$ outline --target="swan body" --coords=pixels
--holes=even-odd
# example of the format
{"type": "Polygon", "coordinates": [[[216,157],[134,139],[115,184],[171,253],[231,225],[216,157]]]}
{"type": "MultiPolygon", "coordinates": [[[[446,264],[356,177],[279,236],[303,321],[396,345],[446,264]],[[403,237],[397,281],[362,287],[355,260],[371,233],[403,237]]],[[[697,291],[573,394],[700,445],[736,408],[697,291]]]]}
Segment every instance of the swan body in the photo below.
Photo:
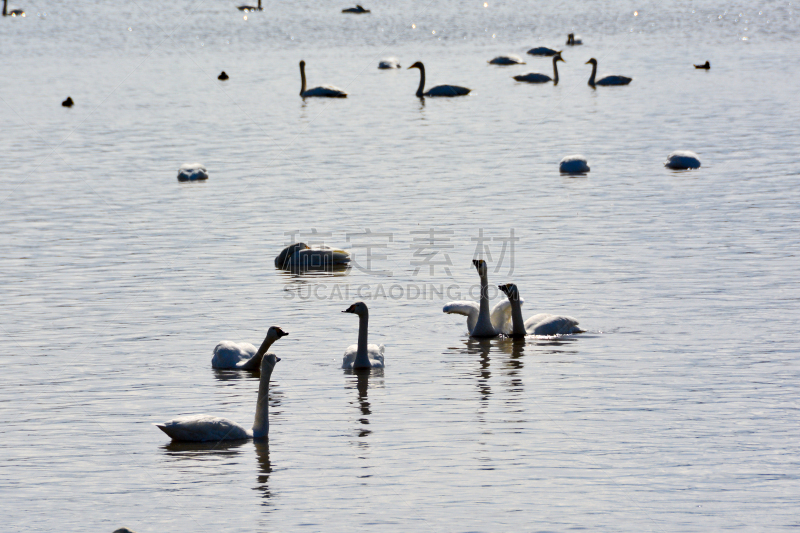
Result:
{"type": "Polygon", "coordinates": [[[581,155],[575,154],[577,155],[566,156],[560,161],[559,166],[560,172],[566,174],[580,174],[590,172],[587,159],[581,155]]]}
{"type": "Polygon", "coordinates": [[[218,80],[224,81],[229,79],[229,77],[226,73],[225,71],[222,71],[218,77],[218,80]]]}
{"type": "Polygon", "coordinates": [[[347,251],[325,247],[310,248],[306,243],[294,243],[281,251],[274,261],[275,267],[288,270],[301,268],[304,269],[327,268],[338,265],[343,266],[349,264],[350,260],[350,256],[347,251]]]}
{"type": "Polygon", "coordinates": [[[704,64],[700,65],[695,64],[694,66],[696,69],[700,69],[709,70],[710,68],[710,62],[708,61],[707,60],[704,64]]]}
{"type": "Polygon", "coordinates": [[[357,302],[342,312],[358,314],[359,318],[359,329],[358,344],[349,346],[344,353],[342,365],[342,369],[377,368],[384,368],[384,353],[385,349],[384,345],[368,344],[368,307],[362,302],[357,302]]]}
{"type": "Polygon", "coordinates": [[[573,34],[575,33],[570,33],[569,32],[568,37],[566,44],[570,46],[583,45],[582,40],[579,36],[577,37],[573,34]]]}
{"type": "Polygon", "coordinates": [[[188,163],[181,166],[179,170],[178,177],[178,181],[191,181],[208,179],[207,169],[200,163],[188,163]]]}
{"type": "Polygon", "coordinates": [[[346,13],[361,14],[370,13],[371,11],[362,7],[361,5],[356,5],[356,7],[343,9],[341,13],[346,13]]]}
{"type": "Polygon", "coordinates": [[[461,96],[469,94],[471,90],[467,88],[453,85],[442,85],[436,86],[424,93],[425,77],[425,69],[422,62],[416,62],[408,69],[416,68],[420,70],[420,83],[416,95],[418,97],[450,97],[461,96]]]}
{"type": "Polygon", "coordinates": [[[268,354],[261,360],[261,372],[254,423],[251,429],[246,428],[228,419],[206,415],[195,415],[180,417],[156,426],[169,436],[174,441],[184,441],[199,442],[261,438],[266,437],[269,431],[268,408],[268,394],[270,378],[275,365],[280,359],[273,354],[268,354]]]}
{"type": "Polygon", "coordinates": [[[527,51],[527,54],[537,56],[546,56],[548,57],[556,55],[558,51],[545,47],[537,47],[527,51]]]}
{"type": "Polygon", "coordinates": [[[697,154],[691,151],[674,151],[668,155],[667,160],[664,164],[666,167],[675,170],[700,169],[701,163],[697,154]]]}
{"type": "Polygon", "coordinates": [[[5,16],[18,17],[16,16],[25,17],[26,15],[23,9],[13,9],[9,11],[7,8],[7,0],[3,0],[3,5],[2,16],[5,16]]]}
{"type": "Polygon", "coordinates": [[[559,77],[557,67],[557,62],[560,61],[565,62],[561,56],[561,52],[559,52],[553,56],[553,63],[554,77],[552,78],[544,74],[533,72],[525,74],[514,76],[515,81],[530,83],[544,83],[553,81],[554,85],[558,85],[559,77]]]}
{"type": "Polygon", "coordinates": [[[525,62],[519,57],[515,55],[509,55],[505,56],[498,56],[487,62],[490,64],[499,65],[508,65],[525,64],[525,62]]]}
{"type": "Polygon", "coordinates": [[[275,341],[288,334],[279,327],[275,326],[270,327],[264,340],[258,350],[250,343],[236,343],[229,341],[221,341],[214,349],[212,360],[212,368],[219,369],[233,369],[256,370],[260,368],[261,362],[267,351],[275,341]]]}
{"type": "Polygon", "coordinates": [[[490,313],[489,308],[487,266],[484,260],[473,260],[473,264],[478,271],[481,279],[481,292],[480,303],[468,301],[458,301],[450,302],[444,306],[443,313],[467,315],[467,325],[470,336],[475,337],[493,337],[510,332],[511,307],[508,299],[495,304],[490,313]]]}
{"type": "Polygon", "coordinates": [[[578,326],[578,321],[571,317],[555,315],[544,313],[537,314],[523,321],[521,310],[522,300],[515,284],[498,285],[500,290],[506,294],[510,303],[512,328],[508,336],[513,337],[523,337],[527,335],[553,336],[580,333],[584,332],[578,326]]]}
{"type": "Polygon", "coordinates": [[[378,69],[397,69],[402,68],[398,61],[394,58],[388,58],[379,62],[378,69]]]}
{"type": "Polygon", "coordinates": [[[65,107],[71,107],[74,105],[74,101],[69,96],[62,102],[62,106],[65,107]]]}
{"type": "Polygon", "coordinates": [[[261,11],[263,10],[261,4],[261,0],[258,0],[258,5],[256,6],[252,6],[246,5],[238,6],[237,9],[244,12],[261,11]]]}
{"type": "Polygon", "coordinates": [[[588,82],[591,87],[595,87],[596,85],[607,86],[615,86],[628,85],[632,80],[632,78],[614,75],[605,77],[599,80],[595,81],[597,66],[597,59],[592,58],[585,64],[592,64],[592,73],[588,82]]]}
{"type": "Polygon", "coordinates": [[[347,93],[344,91],[334,86],[328,85],[319,86],[311,89],[306,90],[305,63],[302,59],[300,62],[301,82],[301,87],[300,96],[304,98],[309,97],[318,97],[341,98],[347,97],[347,93]]]}

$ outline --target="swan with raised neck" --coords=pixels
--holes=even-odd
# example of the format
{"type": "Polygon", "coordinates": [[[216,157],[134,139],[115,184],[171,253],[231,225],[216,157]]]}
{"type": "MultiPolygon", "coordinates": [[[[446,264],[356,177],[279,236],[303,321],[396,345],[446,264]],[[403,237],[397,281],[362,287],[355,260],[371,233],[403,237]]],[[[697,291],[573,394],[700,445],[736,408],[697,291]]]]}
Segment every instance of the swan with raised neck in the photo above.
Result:
{"type": "Polygon", "coordinates": [[[572,317],[555,315],[544,313],[537,314],[523,321],[521,309],[522,302],[516,285],[511,283],[497,286],[508,297],[511,307],[511,316],[512,328],[508,336],[514,338],[520,338],[526,335],[538,335],[547,336],[573,334],[584,332],[578,326],[578,321],[572,317]]]}
{"type": "Polygon", "coordinates": [[[357,345],[352,345],[348,347],[343,357],[343,361],[342,368],[348,369],[371,368],[384,368],[384,345],[372,345],[368,344],[368,328],[369,314],[367,306],[364,302],[356,302],[342,312],[355,314],[359,316],[359,328],[358,341],[357,345]]]}
{"type": "Polygon", "coordinates": [[[489,307],[488,286],[488,270],[486,262],[481,259],[472,261],[480,277],[481,289],[479,305],[479,313],[476,325],[470,333],[470,336],[477,337],[493,337],[498,336],[501,332],[492,324],[491,315],[489,307]]]}
{"type": "Polygon", "coordinates": [[[268,331],[260,347],[256,351],[252,344],[246,343],[239,344],[228,341],[221,341],[214,349],[214,355],[212,359],[212,367],[218,369],[231,369],[254,370],[259,369],[263,358],[273,343],[285,336],[289,334],[277,326],[271,326],[268,331]]]}

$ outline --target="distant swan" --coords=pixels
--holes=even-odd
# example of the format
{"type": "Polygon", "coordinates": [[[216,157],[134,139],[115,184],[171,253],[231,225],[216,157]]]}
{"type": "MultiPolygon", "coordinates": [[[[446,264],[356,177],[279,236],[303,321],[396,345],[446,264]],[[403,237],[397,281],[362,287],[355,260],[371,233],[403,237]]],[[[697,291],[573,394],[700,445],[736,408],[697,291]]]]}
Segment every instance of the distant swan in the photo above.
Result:
{"type": "Polygon", "coordinates": [[[218,77],[218,80],[224,81],[229,79],[229,77],[226,73],[225,71],[222,71],[218,77]]]}
{"type": "Polygon", "coordinates": [[[470,336],[475,337],[493,337],[510,332],[510,316],[511,310],[510,303],[507,299],[496,304],[490,314],[489,307],[487,267],[485,260],[473,260],[473,264],[479,273],[481,281],[480,304],[470,301],[456,301],[447,303],[443,309],[443,313],[456,314],[467,316],[467,324],[470,336]]]}
{"type": "Polygon", "coordinates": [[[245,5],[239,6],[238,5],[238,10],[246,12],[258,11],[262,11],[263,9],[262,10],[261,0],[258,0],[258,7],[245,5]]]}
{"type": "Polygon", "coordinates": [[[14,17],[18,16],[25,17],[26,15],[23,9],[13,9],[9,11],[7,9],[7,0],[3,0],[3,5],[2,16],[10,16],[14,17]]]}
{"type": "Polygon", "coordinates": [[[544,47],[537,47],[527,51],[527,54],[537,56],[548,56],[546,57],[552,56],[558,53],[558,51],[544,47]]]}
{"type": "Polygon", "coordinates": [[[290,270],[299,268],[304,269],[320,269],[338,265],[347,265],[350,261],[350,256],[348,251],[325,247],[311,248],[306,243],[295,243],[283,249],[275,259],[274,263],[276,268],[290,270]]]}
{"type": "Polygon", "coordinates": [[[571,317],[552,315],[544,313],[535,315],[524,321],[522,317],[521,306],[522,302],[516,285],[511,284],[497,286],[500,290],[506,294],[511,306],[511,316],[512,328],[508,336],[515,338],[527,335],[538,335],[547,336],[573,334],[584,332],[578,326],[578,321],[571,317]]]}
{"type": "Polygon", "coordinates": [[[194,163],[190,164],[188,163],[181,166],[179,170],[178,177],[178,181],[191,181],[208,179],[207,169],[201,163],[194,163]]]}
{"type": "Polygon", "coordinates": [[[256,410],[255,417],[252,429],[248,429],[228,419],[206,415],[193,415],[177,418],[156,426],[175,441],[186,441],[197,442],[231,440],[258,438],[267,437],[269,432],[268,403],[269,381],[275,365],[281,359],[272,354],[268,354],[261,360],[261,371],[256,410]]]}
{"type": "Polygon", "coordinates": [[[273,343],[282,337],[289,335],[279,327],[274,326],[270,327],[264,340],[257,351],[253,345],[249,343],[236,343],[229,341],[222,341],[214,348],[212,362],[212,368],[221,369],[231,369],[256,370],[260,368],[262,359],[273,343]]]}
{"type": "Polygon", "coordinates": [[[575,37],[574,33],[570,33],[569,32],[568,37],[566,44],[570,46],[581,45],[583,44],[581,39],[575,37]]]}
{"type": "Polygon", "coordinates": [[[371,368],[384,368],[384,345],[368,344],[368,307],[362,302],[356,302],[342,312],[353,313],[359,315],[359,332],[357,345],[352,345],[347,348],[343,356],[342,369],[348,369],[371,368]]]}
{"type": "Polygon", "coordinates": [[[576,154],[576,155],[567,156],[562,159],[559,164],[559,169],[561,173],[568,174],[582,174],[591,171],[586,158],[581,155],[576,154]]]}
{"type": "Polygon", "coordinates": [[[668,155],[667,161],[663,164],[668,168],[675,170],[684,170],[700,168],[701,163],[697,154],[688,150],[686,151],[674,151],[668,155]]]}
{"type": "Polygon", "coordinates": [[[588,64],[592,64],[592,73],[588,82],[591,87],[595,87],[596,85],[607,86],[613,86],[628,85],[632,80],[632,78],[615,75],[605,77],[599,80],[595,81],[597,66],[597,61],[594,57],[585,63],[588,64]]]}
{"type": "Polygon", "coordinates": [[[560,61],[565,62],[561,56],[561,52],[558,52],[553,58],[553,63],[554,77],[552,78],[544,74],[533,72],[525,74],[514,76],[515,81],[530,83],[544,83],[553,81],[554,85],[558,85],[559,77],[557,67],[557,62],[560,61]]]}
{"type": "Polygon", "coordinates": [[[379,62],[378,69],[397,69],[401,68],[400,64],[396,59],[392,58],[388,58],[379,62]]]}
{"type": "Polygon", "coordinates": [[[499,65],[508,65],[525,64],[525,62],[519,57],[515,55],[509,55],[505,56],[498,56],[487,62],[490,64],[499,65]]]}
{"type": "Polygon", "coordinates": [[[707,60],[704,64],[700,65],[695,64],[694,67],[697,69],[702,69],[709,70],[710,68],[710,62],[708,61],[707,60]]]}
{"type": "Polygon", "coordinates": [[[451,85],[442,85],[436,86],[424,93],[425,77],[425,69],[423,63],[418,61],[409,67],[409,69],[416,68],[420,70],[420,83],[416,95],[418,97],[452,97],[466,95],[470,93],[470,89],[463,87],[451,85]]]}
{"type": "Polygon", "coordinates": [[[359,14],[370,13],[370,10],[364,8],[360,5],[356,5],[356,7],[352,8],[347,8],[342,10],[342,13],[348,13],[359,14]]]}
{"type": "Polygon", "coordinates": [[[347,97],[347,93],[336,87],[328,85],[321,86],[306,90],[305,61],[301,60],[299,64],[300,65],[301,79],[301,89],[300,94],[302,98],[311,97],[326,97],[343,98],[347,97]]]}

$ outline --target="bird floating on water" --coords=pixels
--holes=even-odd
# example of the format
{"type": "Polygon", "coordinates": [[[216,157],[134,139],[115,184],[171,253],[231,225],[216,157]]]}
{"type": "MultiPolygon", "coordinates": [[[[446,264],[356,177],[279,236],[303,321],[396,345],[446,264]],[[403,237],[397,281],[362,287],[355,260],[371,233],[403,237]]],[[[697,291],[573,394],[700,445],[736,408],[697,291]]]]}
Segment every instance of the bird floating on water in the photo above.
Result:
{"type": "Polygon", "coordinates": [[[506,66],[507,65],[525,64],[525,62],[519,57],[515,55],[508,55],[504,56],[498,56],[487,62],[490,64],[506,66]]]}
{"type": "Polygon", "coordinates": [[[236,8],[239,10],[244,12],[263,11],[261,3],[262,4],[261,0],[258,0],[258,5],[256,6],[243,5],[236,8]]]}
{"type": "Polygon", "coordinates": [[[497,286],[507,296],[510,303],[512,329],[508,336],[514,338],[522,338],[528,335],[550,336],[574,334],[585,332],[578,327],[578,321],[572,317],[555,315],[544,313],[536,314],[523,321],[521,309],[522,301],[517,287],[514,283],[497,286]]]}
{"type": "Polygon", "coordinates": [[[24,10],[20,9],[13,9],[9,11],[7,8],[7,0],[3,0],[3,5],[2,16],[21,17],[26,17],[24,10]]]}
{"type": "Polygon", "coordinates": [[[368,344],[368,309],[365,303],[361,302],[356,302],[342,312],[357,314],[359,317],[359,328],[358,343],[347,348],[343,356],[342,369],[348,369],[375,368],[384,368],[384,357],[385,345],[368,344]]]}
{"type": "Polygon", "coordinates": [[[701,65],[694,64],[695,69],[700,69],[709,70],[710,68],[710,62],[708,61],[701,65]]]}
{"type": "Polygon", "coordinates": [[[398,61],[394,58],[387,58],[380,61],[377,69],[397,69],[402,68],[398,61]]]}
{"type": "Polygon", "coordinates": [[[664,164],[664,166],[673,170],[687,170],[700,168],[701,163],[697,154],[691,151],[685,150],[680,150],[678,151],[674,151],[668,155],[667,160],[664,164]]]}
{"type": "Polygon", "coordinates": [[[597,61],[594,57],[585,63],[588,64],[592,64],[592,73],[588,82],[589,85],[594,88],[596,85],[607,86],[615,86],[628,85],[632,80],[632,78],[616,75],[607,76],[599,80],[595,81],[597,66],[597,61]]]}
{"type": "Polygon", "coordinates": [[[218,80],[223,80],[221,81],[228,80],[229,78],[225,71],[222,71],[218,77],[218,80]]]}
{"type": "Polygon", "coordinates": [[[568,38],[566,44],[569,46],[583,45],[582,40],[580,37],[576,37],[573,33],[568,33],[568,38]]]}
{"type": "Polygon", "coordinates": [[[339,249],[334,249],[322,246],[314,248],[309,247],[306,243],[294,243],[284,248],[274,260],[275,267],[285,270],[316,270],[323,269],[327,270],[338,267],[342,268],[347,266],[350,262],[350,257],[349,252],[339,249]]]}
{"type": "Polygon", "coordinates": [[[544,83],[553,81],[554,85],[557,85],[559,81],[559,77],[557,67],[557,62],[560,61],[565,62],[561,56],[561,52],[559,52],[553,56],[553,63],[554,77],[552,78],[544,74],[534,72],[518,75],[513,77],[516,81],[530,83],[544,83]]]}
{"type": "Polygon", "coordinates": [[[507,334],[511,332],[511,308],[509,300],[504,300],[496,304],[490,312],[488,290],[488,268],[484,260],[480,259],[471,261],[479,273],[481,284],[480,303],[469,301],[455,301],[447,303],[443,309],[443,313],[466,315],[469,335],[473,337],[495,337],[503,333],[507,334]]]}
{"type": "Polygon", "coordinates": [[[450,97],[461,96],[469,94],[471,90],[464,87],[452,85],[442,85],[436,86],[425,92],[424,91],[425,79],[426,81],[424,63],[417,61],[407,69],[416,68],[420,70],[420,81],[416,95],[418,97],[450,97]]]}
{"type": "Polygon", "coordinates": [[[191,181],[204,180],[208,179],[207,169],[201,163],[187,163],[180,167],[178,175],[178,181],[191,181]]]}
{"type": "Polygon", "coordinates": [[[371,11],[362,7],[361,5],[356,5],[356,7],[343,9],[341,13],[346,13],[361,14],[370,13],[371,11]]]}
{"type": "Polygon", "coordinates": [[[588,173],[590,169],[588,162],[584,156],[577,154],[563,157],[559,164],[559,169],[562,174],[581,174],[588,173]]]}
{"type": "Polygon", "coordinates": [[[543,47],[537,47],[527,51],[527,54],[537,56],[545,56],[549,57],[554,55],[558,53],[558,51],[549,48],[543,47]]]}
{"type": "Polygon", "coordinates": [[[304,98],[311,97],[346,98],[348,93],[334,86],[328,85],[320,86],[306,90],[305,61],[301,60],[299,64],[301,76],[301,87],[300,96],[304,98]]]}
{"type": "Polygon", "coordinates": [[[61,105],[64,107],[71,107],[74,105],[74,101],[68,96],[62,103],[61,105]]]}
{"type": "Polygon", "coordinates": [[[219,369],[259,370],[262,360],[273,343],[284,336],[289,334],[276,326],[270,327],[264,340],[257,351],[251,343],[236,343],[229,341],[222,341],[214,348],[212,360],[212,368],[219,369]]]}

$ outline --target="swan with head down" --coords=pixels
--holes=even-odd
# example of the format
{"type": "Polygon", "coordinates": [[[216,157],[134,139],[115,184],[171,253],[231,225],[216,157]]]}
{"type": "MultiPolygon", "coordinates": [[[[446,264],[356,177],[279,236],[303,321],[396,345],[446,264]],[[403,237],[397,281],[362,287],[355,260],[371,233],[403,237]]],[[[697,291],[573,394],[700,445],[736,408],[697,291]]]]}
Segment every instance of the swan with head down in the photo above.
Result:
{"type": "Polygon", "coordinates": [[[275,259],[274,263],[276,268],[287,270],[329,269],[333,267],[344,267],[350,263],[350,257],[349,252],[339,249],[334,249],[322,246],[312,248],[304,243],[293,243],[282,250],[275,259]]]}
{"type": "Polygon", "coordinates": [[[250,343],[236,343],[229,341],[222,341],[214,348],[212,362],[212,367],[216,369],[230,369],[257,370],[260,368],[262,359],[274,342],[288,334],[279,327],[274,326],[270,327],[264,340],[258,350],[250,343]]]}
{"type": "Polygon", "coordinates": [[[344,353],[342,365],[342,369],[352,369],[373,368],[380,369],[384,368],[384,357],[385,345],[368,344],[368,308],[364,302],[356,302],[342,312],[351,313],[355,314],[359,316],[359,327],[358,344],[349,346],[344,353]]]}
{"type": "Polygon", "coordinates": [[[511,314],[510,302],[506,299],[495,305],[490,312],[489,306],[487,266],[485,260],[473,260],[473,264],[478,272],[481,282],[480,302],[464,301],[458,301],[450,302],[444,306],[443,313],[467,315],[467,326],[471,337],[494,337],[512,331],[510,322],[511,314]]]}
{"type": "Polygon", "coordinates": [[[521,306],[523,302],[515,284],[505,284],[497,287],[507,296],[510,303],[512,328],[507,335],[513,338],[523,337],[527,335],[533,335],[548,336],[574,334],[584,332],[578,326],[578,321],[571,317],[554,315],[543,313],[535,315],[523,321],[521,306]]]}

